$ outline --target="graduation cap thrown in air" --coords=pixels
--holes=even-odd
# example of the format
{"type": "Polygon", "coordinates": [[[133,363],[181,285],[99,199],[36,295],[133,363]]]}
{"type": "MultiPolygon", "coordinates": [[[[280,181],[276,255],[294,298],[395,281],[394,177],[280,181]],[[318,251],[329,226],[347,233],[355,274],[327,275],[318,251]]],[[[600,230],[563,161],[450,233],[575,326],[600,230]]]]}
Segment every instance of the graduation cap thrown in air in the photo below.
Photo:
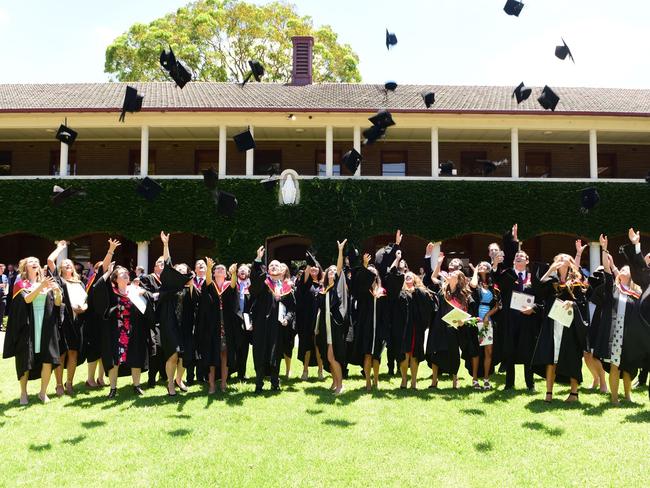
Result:
{"type": "Polygon", "coordinates": [[[260,182],[267,191],[271,191],[279,184],[280,178],[277,173],[275,166],[271,165],[267,170],[268,178],[264,179],[260,182]]]}
{"type": "Polygon", "coordinates": [[[126,112],[132,113],[137,112],[141,110],[144,96],[138,94],[137,89],[130,86],[127,86],[121,114],[119,119],[120,123],[125,121],[125,116],[126,112]]]}
{"type": "Polygon", "coordinates": [[[67,144],[69,147],[73,144],[77,137],[78,133],[72,129],[63,124],[61,124],[56,134],[56,138],[61,142],[67,144]]]}
{"type": "Polygon", "coordinates": [[[355,149],[351,149],[343,155],[341,162],[342,166],[344,166],[351,172],[349,173],[355,174],[362,160],[361,154],[355,149]]]}
{"type": "Polygon", "coordinates": [[[70,187],[65,189],[57,185],[54,185],[53,190],[51,197],[51,201],[54,206],[58,206],[70,197],[77,195],[81,196],[85,196],[87,194],[82,190],[74,187],[70,187]]]}
{"type": "Polygon", "coordinates": [[[149,177],[145,177],[138,185],[136,189],[137,193],[150,202],[154,200],[163,190],[161,185],[149,177]]]}
{"type": "Polygon", "coordinates": [[[311,266],[312,267],[319,267],[320,269],[320,264],[315,257],[315,253],[311,252],[308,249],[306,252],[305,258],[307,265],[311,266]]]}
{"type": "Polygon", "coordinates": [[[217,191],[216,196],[217,212],[223,214],[227,216],[233,216],[238,207],[238,203],[237,199],[234,194],[222,191],[217,191]]]}
{"type": "Polygon", "coordinates": [[[188,282],[192,279],[193,275],[190,271],[188,274],[182,273],[177,270],[172,266],[165,266],[162,271],[160,277],[163,289],[176,290],[182,290],[188,282]]]}
{"type": "Polygon", "coordinates": [[[546,85],[543,89],[539,98],[538,97],[538,101],[543,108],[547,110],[551,110],[554,111],[560,99],[558,95],[549,87],[546,85]]]}
{"type": "Polygon", "coordinates": [[[385,135],[387,129],[374,125],[369,128],[364,130],[362,134],[364,138],[364,144],[372,144],[385,135]]]}
{"type": "Polygon", "coordinates": [[[430,108],[435,102],[435,93],[433,91],[422,94],[423,98],[426,108],[430,108]]]}
{"type": "Polygon", "coordinates": [[[234,136],[233,139],[235,143],[238,150],[242,152],[252,149],[256,147],[254,139],[252,134],[248,128],[246,130],[234,136]]]}
{"type": "Polygon", "coordinates": [[[597,189],[593,187],[588,187],[590,188],[583,189],[581,193],[581,213],[588,213],[588,211],[593,209],[600,201],[600,197],[597,189]]]}
{"type": "Polygon", "coordinates": [[[381,110],[376,114],[368,119],[373,125],[381,128],[385,129],[396,124],[394,121],[391,114],[386,110],[381,110]]]}
{"type": "Polygon", "coordinates": [[[555,56],[562,60],[565,60],[567,56],[575,63],[575,61],[571,52],[568,46],[562,37],[562,43],[564,44],[556,46],[555,51],[555,56]]]}
{"type": "Polygon", "coordinates": [[[451,161],[447,161],[445,162],[441,162],[439,166],[439,175],[442,176],[453,176],[455,171],[454,167],[454,163],[451,161]]]}
{"type": "Polygon", "coordinates": [[[389,81],[385,83],[384,87],[386,92],[391,91],[389,92],[394,92],[397,88],[398,84],[394,81],[389,81]]]}
{"type": "Polygon", "coordinates": [[[477,159],[476,162],[483,163],[483,176],[487,176],[492,173],[500,166],[508,164],[508,160],[506,157],[505,159],[498,161],[487,160],[477,159]]]}
{"type": "Polygon", "coordinates": [[[524,7],[524,3],[516,0],[507,0],[507,1],[503,9],[508,15],[518,17],[524,7]]]}
{"type": "Polygon", "coordinates": [[[176,58],[171,47],[170,46],[169,51],[163,50],[160,55],[160,64],[175,82],[178,87],[182,89],[188,82],[192,80],[192,75],[189,69],[186,65],[176,58]]]}
{"type": "Polygon", "coordinates": [[[532,89],[525,86],[523,80],[514,90],[512,96],[514,99],[516,96],[517,103],[519,104],[529,98],[532,92],[532,89]]]}
{"type": "Polygon", "coordinates": [[[218,181],[218,172],[212,167],[205,170],[202,170],[203,178],[204,183],[207,188],[214,191],[217,187],[218,181]]]}
{"type": "Polygon", "coordinates": [[[386,31],[386,38],[385,36],[386,47],[388,50],[392,46],[396,45],[397,43],[397,38],[395,34],[389,32],[387,28],[386,31]]]}
{"type": "Polygon", "coordinates": [[[241,86],[243,87],[250,79],[252,76],[258,82],[260,82],[262,77],[265,72],[263,65],[259,61],[253,60],[249,60],[248,63],[250,68],[250,72],[246,76],[243,81],[241,86]]]}

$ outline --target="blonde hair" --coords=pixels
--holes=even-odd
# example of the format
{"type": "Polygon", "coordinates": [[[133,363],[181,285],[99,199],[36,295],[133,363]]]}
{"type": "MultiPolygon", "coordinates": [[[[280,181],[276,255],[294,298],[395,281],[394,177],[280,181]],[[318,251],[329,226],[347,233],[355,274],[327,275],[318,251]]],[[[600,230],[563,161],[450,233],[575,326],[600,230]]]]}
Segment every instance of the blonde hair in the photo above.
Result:
{"type": "Polygon", "coordinates": [[[449,301],[453,298],[457,298],[463,307],[467,307],[469,304],[469,300],[471,295],[471,291],[469,287],[469,281],[464,273],[459,270],[457,270],[452,273],[456,273],[458,277],[458,281],[455,290],[452,292],[449,284],[449,280],[445,280],[441,288],[441,291],[445,300],[449,301]]]}
{"type": "Polygon", "coordinates": [[[40,260],[34,256],[30,256],[20,260],[19,265],[19,271],[21,279],[26,281],[28,278],[27,262],[31,259],[35,259],[39,264],[37,274],[37,282],[42,281],[44,277],[42,268],[40,266],[40,260]]]}
{"type": "MultiPolygon", "coordinates": [[[[432,293],[424,284],[420,276],[415,273],[409,270],[404,276],[411,275],[413,276],[413,287],[419,289],[423,292],[428,295],[432,295],[432,293]]],[[[407,289],[406,280],[404,281],[402,289],[410,292],[411,290],[407,289]]]]}
{"type": "MultiPolygon", "coordinates": [[[[630,290],[636,293],[641,294],[642,294],[642,288],[633,281],[630,276],[630,281],[628,286],[626,287],[630,290]]],[[[618,272],[620,273],[615,277],[614,283],[616,287],[620,290],[622,286],[621,283],[621,279],[622,273],[618,272]]],[[[626,266],[629,270],[629,265],[626,265],[621,268],[621,272],[626,266]]]]}
{"type": "Polygon", "coordinates": [[[80,282],[81,280],[79,275],[77,272],[73,261],[69,259],[63,259],[60,264],[58,270],[60,278],[63,279],[63,269],[64,263],[69,262],[72,264],[72,278],[66,281],[76,282],[80,282]]]}

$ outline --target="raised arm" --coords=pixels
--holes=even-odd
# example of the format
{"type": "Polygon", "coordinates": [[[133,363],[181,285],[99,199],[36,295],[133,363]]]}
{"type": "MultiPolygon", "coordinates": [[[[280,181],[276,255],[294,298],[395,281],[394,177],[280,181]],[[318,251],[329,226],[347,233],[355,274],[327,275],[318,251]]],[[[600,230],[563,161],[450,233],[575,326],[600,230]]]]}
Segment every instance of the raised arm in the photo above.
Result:
{"type": "Polygon", "coordinates": [[[478,266],[473,266],[470,262],[469,265],[472,270],[473,270],[473,274],[471,279],[470,282],[470,286],[472,289],[476,289],[478,285],[478,266]]]}
{"type": "Polygon", "coordinates": [[[232,263],[229,269],[230,279],[230,286],[231,288],[235,288],[237,284],[237,267],[238,269],[237,263],[232,263]]]}
{"type": "Polygon", "coordinates": [[[47,261],[48,268],[51,273],[54,273],[56,269],[56,261],[59,256],[66,248],[67,244],[65,240],[61,240],[57,242],[57,246],[53,252],[48,256],[47,261]]]}
{"type": "Polygon", "coordinates": [[[575,241],[576,252],[575,257],[575,262],[578,268],[581,268],[581,257],[583,253],[587,246],[587,244],[583,245],[581,240],[579,239],[575,241]]]}
{"type": "Polygon", "coordinates": [[[208,287],[212,284],[213,278],[212,279],[213,275],[214,260],[208,257],[205,258],[206,264],[206,278],[205,282],[208,287]]]}
{"type": "Polygon", "coordinates": [[[347,244],[347,239],[345,239],[341,242],[337,241],[338,250],[337,265],[337,275],[341,275],[343,268],[343,263],[344,261],[343,256],[343,252],[346,242],[347,244]]]}
{"type": "Polygon", "coordinates": [[[163,246],[163,259],[166,263],[170,261],[169,240],[170,235],[169,234],[165,234],[164,231],[161,231],[160,236],[163,246]]]}
{"type": "Polygon", "coordinates": [[[611,274],[611,267],[610,265],[609,254],[607,250],[608,246],[608,238],[602,234],[600,234],[599,239],[600,244],[602,252],[602,261],[605,273],[611,274]]]}
{"type": "Polygon", "coordinates": [[[111,262],[113,260],[114,250],[122,244],[118,240],[114,240],[109,238],[108,241],[109,247],[107,253],[104,258],[102,262],[102,269],[103,273],[106,273],[110,266],[111,262]]]}

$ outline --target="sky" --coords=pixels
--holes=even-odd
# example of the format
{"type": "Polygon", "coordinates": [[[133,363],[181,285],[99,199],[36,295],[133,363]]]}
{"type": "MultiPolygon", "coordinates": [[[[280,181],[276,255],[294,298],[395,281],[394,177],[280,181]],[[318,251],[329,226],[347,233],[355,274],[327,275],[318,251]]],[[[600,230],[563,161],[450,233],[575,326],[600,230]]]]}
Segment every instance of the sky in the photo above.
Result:
{"type": "MultiPolygon", "coordinates": [[[[315,25],[329,24],[344,43],[350,44],[359,57],[362,82],[380,84],[391,79],[401,84],[498,85],[515,86],[522,81],[530,85],[650,88],[650,70],[648,63],[650,0],[528,0],[519,18],[503,13],[504,0],[293,0],[299,14],[312,16],[315,25]],[[558,60],[553,54],[562,38],[569,44],[576,62],[558,60]],[[398,44],[387,52],[384,40],[386,27],[397,35],[398,44]]],[[[0,45],[4,48],[0,83],[101,82],[110,80],[104,69],[105,50],[115,37],[124,32],[135,22],[147,23],[186,4],[183,0],[67,0],[62,3],[49,0],[0,0],[0,45]]],[[[267,0],[252,0],[260,5],[267,0]]]]}

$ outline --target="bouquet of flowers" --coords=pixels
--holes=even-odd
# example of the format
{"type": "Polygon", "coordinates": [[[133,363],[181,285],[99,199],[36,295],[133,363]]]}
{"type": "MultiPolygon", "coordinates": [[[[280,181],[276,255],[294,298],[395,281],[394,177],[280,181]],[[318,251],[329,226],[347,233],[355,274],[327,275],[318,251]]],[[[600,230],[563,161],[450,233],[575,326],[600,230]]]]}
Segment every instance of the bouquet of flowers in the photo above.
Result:
{"type": "Polygon", "coordinates": [[[480,318],[476,317],[469,317],[464,323],[464,325],[468,325],[469,326],[478,328],[480,323],[481,325],[483,322],[480,318]]]}

